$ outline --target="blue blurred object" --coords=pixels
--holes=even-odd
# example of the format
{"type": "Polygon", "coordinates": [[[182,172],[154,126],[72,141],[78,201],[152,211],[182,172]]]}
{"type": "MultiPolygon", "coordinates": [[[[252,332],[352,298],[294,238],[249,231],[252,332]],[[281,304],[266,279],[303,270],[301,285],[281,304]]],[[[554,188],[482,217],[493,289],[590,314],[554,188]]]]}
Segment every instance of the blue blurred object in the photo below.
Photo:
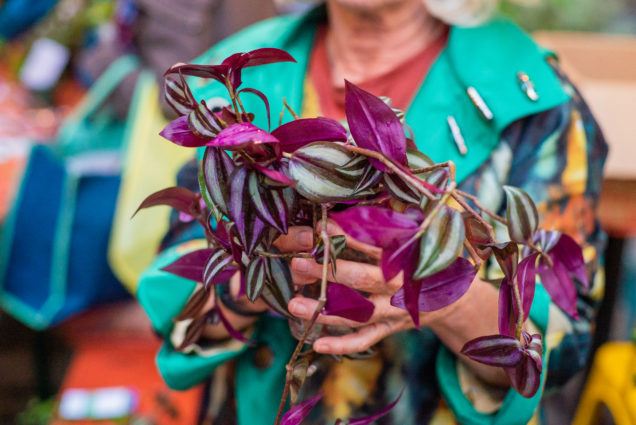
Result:
{"type": "Polygon", "coordinates": [[[6,0],[0,8],[0,38],[11,39],[27,29],[33,24],[46,15],[57,2],[59,0],[6,0]]]}
{"type": "Polygon", "coordinates": [[[109,95],[125,77],[138,68],[136,57],[126,56],[113,63],[91,89],[84,100],[61,129],[55,146],[34,145],[22,182],[19,194],[7,219],[0,230],[0,303],[3,309],[33,329],[44,329],[97,304],[124,298],[129,294],[115,277],[106,261],[111,226],[119,189],[123,148],[124,123],[117,120],[102,106],[109,95]]]}

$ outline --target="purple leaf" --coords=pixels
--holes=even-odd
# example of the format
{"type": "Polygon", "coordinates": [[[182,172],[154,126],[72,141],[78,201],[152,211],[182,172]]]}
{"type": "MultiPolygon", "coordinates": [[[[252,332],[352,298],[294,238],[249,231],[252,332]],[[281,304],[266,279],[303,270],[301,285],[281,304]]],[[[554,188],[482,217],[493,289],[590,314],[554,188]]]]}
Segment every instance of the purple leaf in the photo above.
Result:
{"type": "Polygon", "coordinates": [[[219,317],[224,327],[230,335],[233,338],[249,346],[255,346],[256,344],[251,340],[245,337],[242,333],[235,329],[223,314],[221,308],[216,308],[215,310],[219,317]]]}
{"type": "Polygon", "coordinates": [[[508,278],[504,278],[499,289],[499,301],[498,318],[499,332],[504,335],[513,336],[515,335],[516,314],[514,312],[517,310],[513,307],[514,301],[512,286],[508,282],[508,278]]]}
{"type": "MultiPolygon", "coordinates": [[[[421,312],[428,312],[438,310],[453,303],[463,296],[469,288],[475,277],[476,273],[472,264],[466,259],[459,257],[445,269],[418,281],[420,286],[418,301],[418,310],[421,312]]],[[[403,290],[404,287],[394,294],[391,300],[392,305],[399,308],[408,309],[405,304],[406,293],[403,290]]],[[[405,277],[408,271],[405,268],[405,277]]]]}
{"type": "Polygon", "coordinates": [[[541,378],[541,373],[536,364],[530,356],[524,355],[519,365],[513,368],[506,368],[504,369],[509,378],[513,388],[524,397],[529,398],[533,397],[539,389],[541,378]]]}
{"type": "Polygon", "coordinates": [[[191,252],[182,256],[172,263],[160,269],[162,270],[180,277],[198,282],[203,282],[203,271],[208,259],[215,249],[211,248],[203,249],[191,252]]]}
{"type": "Polygon", "coordinates": [[[412,264],[417,261],[416,250],[419,240],[412,238],[405,242],[397,243],[392,247],[384,248],[382,249],[381,267],[384,279],[388,281],[392,279],[400,273],[404,268],[406,264],[412,264]]]}
{"type": "Polygon", "coordinates": [[[226,65],[202,65],[181,63],[177,63],[168,69],[164,75],[175,74],[180,73],[184,75],[194,76],[214,79],[224,84],[225,84],[225,78],[229,71],[229,67],[226,65]]]}
{"type": "Polygon", "coordinates": [[[572,317],[578,320],[578,314],[576,309],[577,297],[576,289],[573,281],[563,263],[552,258],[553,267],[549,267],[545,259],[541,258],[539,262],[538,274],[544,287],[551,297],[552,301],[564,311],[572,317]]]}
{"type": "Polygon", "coordinates": [[[367,322],[373,314],[374,310],[374,304],[356,291],[344,285],[337,283],[330,283],[327,287],[327,300],[322,314],[341,317],[359,322],[367,322]]]}
{"type": "Polygon", "coordinates": [[[461,349],[461,353],[465,355],[471,359],[483,364],[500,367],[515,367],[521,362],[523,355],[523,348],[519,340],[510,336],[500,335],[491,335],[477,338],[470,341],[461,349]]]}
{"type": "MultiPolygon", "coordinates": [[[[403,127],[395,112],[379,98],[357,87],[349,81],[345,81],[346,88],[345,103],[345,110],[352,137],[360,147],[383,153],[387,157],[397,163],[402,165],[406,164],[406,139],[403,127]]],[[[374,159],[370,159],[374,166],[383,172],[389,172],[388,168],[382,163],[374,159]]]]}
{"type": "Polygon", "coordinates": [[[198,147],[205,146],[210,140],[207,138],[199,137],[192,132],[188,124],[188,116],[181,116],[168,124],[159,134],[166,139],[180,146],[187,147],[198,147]]]}
{"type": "Polygon", "coordinates": [[[396,212],[388,208],[374,207],[355,207],[338,213],[334,213],[330,216],[348,235],[361,242],[383,248],[389,248],[395,246],[396,243],[400,244],[410,238],[416,233],[419,223],[412,217],[406,214],[396,212]]]}
{"type": "Polygon", "coordinates": [[[515,279],[518,286],[522,301],[522,306],[524,315],[523,317],[524,321],[528,318],[534,297],[536,282],[536,270],[535,266],[538,253],[525,258],[519,263],[515,279]]]}
{"type": "Polygon", "coordinates": [[[285,413],[282,418],[280,425],[300,425],[301,423],[307,416],[313,408],[323,396],[325,392],[321,392],[321,393],[303,402],[298,404],[285,413]]]}
{"type": "Polygon", "coordinates": [[[565,269],[587,288],[588,286],[588,281],[586,268],[581,247],[569,236],[562,233],[559,239],[549,253],[553,260],[561,263],[565,269]]]}
{"type": "Polygon", "coordinates": [[[263,102],[266,108],[267,117],[268,121],[268,129],[272,128],[271,127],[271,118],[269,101],[264,93],[256,89],[250,88],[245,88],[241,90],[237,93],[239,94],[244,92],[251,93],[259,97],[263,102]]]}
{"type": "Polygon", "coordinates": [[[289,53],[284,50],[273,48],[261,48],[246,53],[247,57],[241,65],[243,68],[282,62],[297,62],[289,53]]]}
{"type": "Polygon", "coordinates": [[[190,214],[194,212],[193,209],[198,208],[199,204],[197,195],[189,190],[181,187],[170,187],[151,194],[143,201],[133,215],[133,217],[142,209],[144,209],[160,205],[165,205],[170,206],[180,212],[190,214]]]}
{"type": "Polygon", "coordinates": [[[484,246],[491,248],[498,263],[503,273],[509,279],[513,279],[517,272],[519,252],[518,246],[515,242],[496,243],[484,244],[484,246]]]}
{"type": "Polygon", "coordinates": [[[275,137],[263,130],[248,122],[232,124],[232,125],[224,129],[213,139],[206,144],[209,146],[221,147],[230,150],[236,150],[241,149],[250,145],[256,145],[280,142],[275,137]]]}
{"type": "Polygon", "coordinates": [[[283,152],[293,152],[303,146],[316,141],[347,141],[347,130],[339,123],[332,119],[321,117],[316,118],[298,119],[284,124],[272,131],[272,135],[280,141],[283,152]]]}
{"type": "MultiPolygon", "coordinates": [[[[404,391],[403,389],[396,399],[390,404],[378,412],[370,416],[362,418],[352,418],[347,421],[347,425],[368,425],[372,423],[387,414],[391,410],[393,409],[400,399],[404,391]]],[[[336,421],[336,425],[339,423],[336,421]]]]}

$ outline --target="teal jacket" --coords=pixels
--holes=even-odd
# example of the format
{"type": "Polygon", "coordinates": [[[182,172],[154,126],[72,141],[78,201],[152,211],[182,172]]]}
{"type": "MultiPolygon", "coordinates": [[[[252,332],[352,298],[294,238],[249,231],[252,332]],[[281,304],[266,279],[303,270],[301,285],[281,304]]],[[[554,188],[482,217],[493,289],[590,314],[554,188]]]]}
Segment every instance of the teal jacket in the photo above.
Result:
{"type": "MultiPolygon", "coordinates": [[[[551,109],[570,100],[553,68],[546,62],[551,53],[538,46],[514,24],[504,19],[496,19],[489,23],[475,28],[453,27],[450,32],[448,45],[433,65],[407,112],[406,120],[413,130],[418,148],[438,162],[453,160],[457,166],[457,178],[460,183],[473,173],[487,160],[500,142],[502,132],[515,121],[551,109]],[[469,153],[463,156],[458,150],[447,120],[450,115],[456,120],[469,153]],[[527,75],[534,85],[538,97],[534,98],[520,82],[520,74],[527,75]],[[484,107],[479,108],[469,94],[470,89],[476,91],[492,115],[484,114],[484,107]]],[[[284,383],[284,366],[294,345],[285,321],[264,315],[257,324],[253,339],[273,342],[274,362],[267,369],[259,369],[252,364],[253,350],[244,346],[222,349],[212,356],[176,353],[168,340],[157,356],[158,367],[167,384],[176,389],[184,389],[203,381],[221,364],[230,359],[236,360],[236,397],[239,424],[272,423],[284,383]]],[[[231,54],[266,47],[275,47],[287,50],[298,63],[281,63],[243,70],[243,87],[259,88],[268,96],[274,116],[282,109],[284,96],[294,110],[302,110],[303,90],[310,53],[316,28],[325,19],[324,10],[319,8],[304,16],[282,16],[255,25],[225,40],[199,58],[199,63],[218,63],[231,54]]],[[[484,414],[476,411],[459,387],[455,356],[443,347],[437,355],[436,372],[441,392],[456,417],[464,424],[513,424],[526,423],[536,411],[542,392],[531,399],[524,399],[511,389],[496,413],[484,414]]],[[[160,254],[153,266],[144,273],[139,284],[137,295],[157,331],[167,337],[172,329],[172,318],[178,314],[194,289],[196,284],[158,270],[184,253],[187,247],[176,246],[160,254]]],[[[550,299],[546,292],[539,285],[531,314],[532,321],[542,332],[546,331],[550,299]]],[[[220,84],[199,79],[191,83],[196,98],[208,100],[225,95],[220,84]]],[[[256,112],[256,124],[267,129],[264,106],[257,99],[244,96],[245,109],[256,112]]]]}

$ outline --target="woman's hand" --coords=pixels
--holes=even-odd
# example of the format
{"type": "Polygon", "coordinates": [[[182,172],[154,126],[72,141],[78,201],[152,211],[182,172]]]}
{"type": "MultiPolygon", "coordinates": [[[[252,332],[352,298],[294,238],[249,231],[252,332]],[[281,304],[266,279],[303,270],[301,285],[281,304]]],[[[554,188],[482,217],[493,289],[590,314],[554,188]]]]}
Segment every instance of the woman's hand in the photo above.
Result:
{"type": "MultiPolygon", "coordinates": [[[[351,354],[363,351],[394,333],[413,328],[414,324],[407,311],[390,305],[391,296],[401,287],[403,282],[401,274],[390,281],[385,281],[380,267],[370,264],[341,260],[337,260],[337,271],[335,277],[330,270],[329,280],[343,284],[357,290],[369,293],[368,299],[374,304],[375,310],[369,321],[361,323],[339,317],[322,315],[318,316],[317,323],[355,328],[356,332],[344,336],[322,337],[314,342],[313,347],[316,352],[327,354],[351,354]]],[[[438,311],[419,314],[421,325],[430,327],[444,343],[447,347],[457,354],[466,342],[476,337],[498,333],[497,311],[498,295],[495,287],[476,278],[467,293],[458,301],[438,311]]],[[[322,275],[322,265],[317,263],[313,259],[295,258],[291,262],[292,277],[296,285],[313,284],[319,281],[322,275]]],[[[286,252],[307,251],[311,249],[313,231],[308,227],[292,227],[288,235],[280,238],[277,242],[279,249],[286,252]]],[[[484,365],[460,356],[475,373],[490,383],[505,386],[509,385],[508,379],[502,369],[484,365]]],[[[289,302],[289,312],[302,319],[310,320],[317,306],[317,300],[299,296],[289,302]]],[[[375,259],[381,258],[381,249],[367,245],[347,237],[347,247],[360,251],[375,259]]],[[[334,223],[329,222],[327,231],[328,235],[341,235],[345,233],[334,223]]]]}

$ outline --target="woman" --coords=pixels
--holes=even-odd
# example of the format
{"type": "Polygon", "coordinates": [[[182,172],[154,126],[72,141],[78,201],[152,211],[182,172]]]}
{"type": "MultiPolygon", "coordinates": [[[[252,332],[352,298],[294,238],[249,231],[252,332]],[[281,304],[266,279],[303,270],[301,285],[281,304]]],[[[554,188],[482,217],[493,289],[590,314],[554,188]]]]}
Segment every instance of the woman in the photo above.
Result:
{"type": "MultiPolygon", "coordinates": [[[[216,63],[233,53],[267,46],[283,48],[293,55],[299,64],[276,64],[244,72],[244,85],[264,90],[277,112],[283,95],[304,116],[324,115],[342,119],[344,78],[375,94],[393,98],[393,106],[407,110],[406,119],[414,131],[417,147],[439,162],[449,160],[456,162],[461,189],[476,194],[488,208],[500,211],[503,197],[500,185],[510,184],[524,188],[539,205],[544,227],[561,229],[583,244],[590,275],[595,275],[603,242],[594,214],[607,145],[584,103],[557,69],[553,58],[508,21],[497,19],[484,23],[491,1],[405,0],[327,0],[327,4],[302,17],[283,17],[261,23],[219,44],[200,60],[204,63],[216,63]]],[[[511,389],[503,370],[475,363],[458,354],[463,344],[474,337],[497,333],[497,290],[478,278],[462,299],[440,311],[421,314],[422,331],[414,330],[406,312],[389,306],[389,298],[401,282],[384,282],[380,270],[373,265],[339,261],[337,281],[372,294],[377,313],[351,335],[318,339],[312,347],[321,354],[352,354],[375,345],[378,354],[367,359],[338,362],[325,355],[303,389],[306,396],[325,391],[324,398],[305,423],[330,424],[338,417],[359,417],[376,412],[405,390],[399,404],[379,423],[398,424],[452,423],[454,418],[464,424],[526,424],[536,411],[541,394],[526,400],[511,389]]],[[[234,324],[258,342],[258,348],[248,348],[235,341],[223,342],[226,332],[212,325],[206,331],[210,343],[191,346],[188,354],[173,352],[189,323],[171,324],[195,286],[157,270],[197,244],[182,241],[184,236],[176,226],[168,237],[170,248],[163,252],[153,268],[144,275],[137,293],[158,331],[170,339],[159,354],[157,363],[168,384],[181,389],[203,380],[214,371],[210,405],[216,423],[272,424],[284,381],[284,366],[294,346],[287,323],[263,312],[265,307],[240,300],[226,312],[234,324]]],[[[543,377],[546,388],[561,384],[585,363],[595,303],[591,294],[598,294],[602,282],[597,279],[590,294],[579,287],[579,322],[573,322],[553,304],[539,284],[528,325],[543,335],[550,357],[543,377]]],[[[294,228],[277,242],[282,251],[306,250],[311,244],[311,228],[294,228]]],[[[295,284],[313,283],[320,273],[318,264],[296,258],[291,265],[295,284]]],[[[308,318],[315,302],[298,296],[288,304],[291,312],[301,318],[308,318]]],[[[203,83],[195,91],[195,97],[212,100],[223,93],[219,85],[203,83]]],[[[349,240],[349,245],[377,259],[379,253],[376,249],[349,240]]],[[[182,183],[196,185],[191,172],[183,174],[182,183]]],[[[333,324],[344,324],[340,319],[321,319],[333,324]]]]}

